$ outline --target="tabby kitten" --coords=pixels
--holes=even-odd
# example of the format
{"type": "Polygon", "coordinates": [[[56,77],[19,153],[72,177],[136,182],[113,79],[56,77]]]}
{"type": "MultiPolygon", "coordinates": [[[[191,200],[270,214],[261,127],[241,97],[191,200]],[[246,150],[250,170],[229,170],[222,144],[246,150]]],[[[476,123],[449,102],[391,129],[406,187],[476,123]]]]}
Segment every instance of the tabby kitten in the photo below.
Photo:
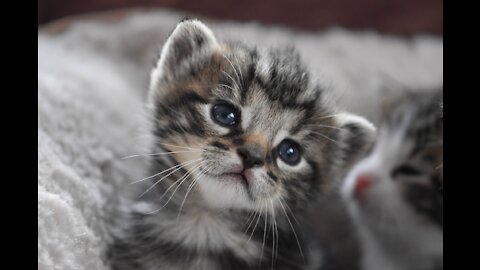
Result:
{"type": "Polygon", "coordinates": [[[442,100],[443,90],[425,93],[409,94],[391,106],[379,128],[378,138],[372,152],[353,169],[346,179],[342,188],[342,192],[357,228],[363,251],[363,270],[391,270],[403,269],[416,270],[443,269],[443,115],[442,100]]]}
{"type": "Polygon", "coordinates": [[[313,244],[303,236],[302,214],[312,200],[340,175],[361,155],[372,141],[374,129],[364,118],[337,111],[326,101],[325,92],[311,78],[294,49],[261,50],[241,43],[218,42],[210,29],[197,20],[187,20],[178,24],[162,49],[160,58],[152,72],[148,105],[150,109],[152,134],[154,138],[151,157],[151,177],[137,181],[138,192],[120,203],[112,229],[113,241],[108,253],[113,269],[303,269],[308,266],[319,267],[318,254],[310,256],[309,252],[313,244]]]}

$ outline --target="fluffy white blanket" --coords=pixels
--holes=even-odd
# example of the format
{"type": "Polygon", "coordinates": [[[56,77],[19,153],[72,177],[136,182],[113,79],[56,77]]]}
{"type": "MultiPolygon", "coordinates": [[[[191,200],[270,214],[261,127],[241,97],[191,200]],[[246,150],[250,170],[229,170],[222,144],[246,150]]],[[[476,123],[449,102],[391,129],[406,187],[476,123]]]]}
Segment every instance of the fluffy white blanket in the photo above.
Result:
{"type": "MultiPolygon", "coordinates": [[[[53,35],[39,30],[38,37],[38,269],[46,270],[57,269],[107,269],[101,258],[105,245],[105,206],[109,196],[116,189],[127,186],[130,181],[138,179],[145,165],[144,159],[122,160],[123,156],[145,152],[141,147],[143,140],[138,137],[142,123],[143,102],[146,94],[149,73],[161,45],[175,25],[184,15],[165,11],[135,13],[120,21],[112,22],[83,21],[74,24],[62,33],[53,35]]],[[[396,89],[400,85],[412,88],[427,88],[441,86],[443,78],[443,43],[441,38],[418,36],[409,39],[379,35],[373,32],[353,32],[337,29],[316,33],[300,32],[285,28],[251,23],[223,22],[206,20],[220,39],[239,39],[260,45],[294,44],[308,64],[327,86],[338,94],[339,103],[350,110],[365,116],[374,122],[378,119],[379,102],[385,89],[396,89]]]]}

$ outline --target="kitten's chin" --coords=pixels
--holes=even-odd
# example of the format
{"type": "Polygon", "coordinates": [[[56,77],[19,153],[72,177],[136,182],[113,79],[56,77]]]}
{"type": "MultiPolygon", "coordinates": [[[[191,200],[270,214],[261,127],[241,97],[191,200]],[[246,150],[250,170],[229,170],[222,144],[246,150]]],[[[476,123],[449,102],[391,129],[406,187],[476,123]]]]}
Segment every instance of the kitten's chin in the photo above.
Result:
{"type": "Polygon", "coordinates": [[[226,208],[231,209],[253,209],[255,206],[252,196],[249,190],[248,182],[243,175],[230,173],[232,174],[224,174],[216,176],[208,176],[202,177],[201,181],[199,181],[199,189],[202,196],[208,205],[213,208],[224,209],[226,208]]]}

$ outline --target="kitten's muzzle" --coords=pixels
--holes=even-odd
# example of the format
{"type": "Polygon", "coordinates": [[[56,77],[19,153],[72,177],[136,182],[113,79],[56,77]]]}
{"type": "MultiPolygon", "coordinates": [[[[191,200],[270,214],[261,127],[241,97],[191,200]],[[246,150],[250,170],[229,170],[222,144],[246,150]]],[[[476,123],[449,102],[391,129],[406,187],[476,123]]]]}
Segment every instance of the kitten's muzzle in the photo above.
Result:
{"type": "Polygon", "coordinates": [[[370,188],[370,187],[373,183],[375,179],[374,175],[363,173],[356,176],[354,187],[354,193],[355,197],[359,198],[363,198],[365,191],[370,188]]]}
{"type": "Polygon", "coordinates": [[[237,148],[237,153],[240,157],[242,161],[244,169],[244,170],[255,167],[260,167],[264,165],[265,157],[264,152],[261,146],[256,144],[247,144],[237,148]]]}

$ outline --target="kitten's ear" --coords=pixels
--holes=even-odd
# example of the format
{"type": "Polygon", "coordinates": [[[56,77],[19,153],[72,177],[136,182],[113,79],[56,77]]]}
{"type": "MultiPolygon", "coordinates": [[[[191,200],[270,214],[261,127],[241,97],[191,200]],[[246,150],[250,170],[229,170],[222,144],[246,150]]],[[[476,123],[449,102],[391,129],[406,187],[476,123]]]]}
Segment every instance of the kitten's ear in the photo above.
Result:
{"type": "Polygon", "coordinates": [[[178,24],[169,37],[162,48],[160,57],[156,65],[151,74],[150,90],[157,89],[157,85],[163,81],[167,83],[176,81],[179,75],[186,74],[189,70],[196,60],[196,56],[211,52],[214,48],[219,45],[212,31],[204,24],[198,20],[193,19],[183,21],[178,24]]]}
{"type": "Polygon", "coordinates": [[[339,179],[343,178],[353,165],[361,159],[372,149],[376,136],[376,129],[373,124],[363,117],[349,113],[341,113],[336,115],[335,120],[336,124],[339,128],[334,135],[334,139],[337,143],[331,144],[335,166],[335,170],[334,175],[335,179],[339,179]]]}
{"type": "Polygon", "coordinates": [[[196,54],[202,51],[208,50],[217,45],[217,42],[211,30],[203,23],[197,20],[184,20],[178,24],[166,42],[162,49],[161,55],[158,64],[159,65],[164,68],[176,68],[181,63],[196,54]]]}

